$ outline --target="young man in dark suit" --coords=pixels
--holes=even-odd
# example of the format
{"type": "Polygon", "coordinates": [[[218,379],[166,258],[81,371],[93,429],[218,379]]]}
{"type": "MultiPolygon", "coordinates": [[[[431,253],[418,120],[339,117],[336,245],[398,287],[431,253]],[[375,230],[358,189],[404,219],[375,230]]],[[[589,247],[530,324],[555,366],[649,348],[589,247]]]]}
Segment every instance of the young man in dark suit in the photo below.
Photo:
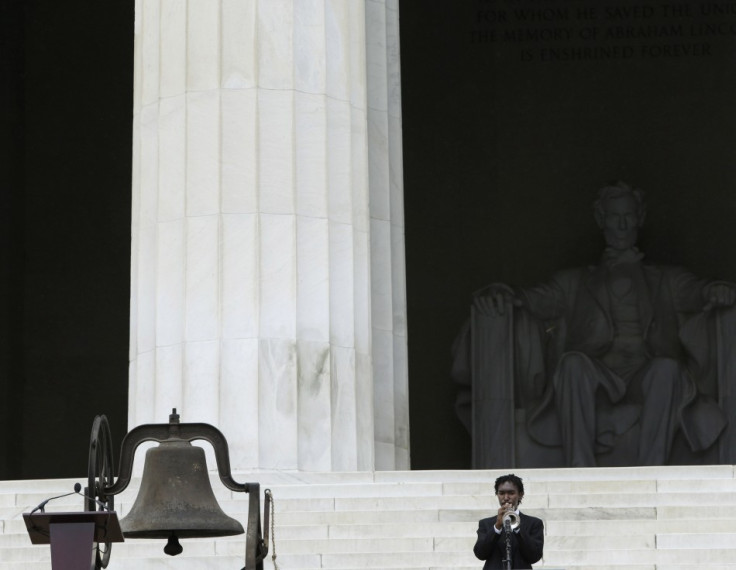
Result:
{"type": "Polygon", "coordinates": [[[495,493],[499,502],[499,508],[496,516],[480,520],[477,532],[478,538],[474,547],[474,553],[478,559],[486,561],[482,570],[503,569],[509,567],[513,569],[531,569],[533,564],[543,558],[544,530],[542,519],[520,513],[519,506],[524,495],[524,487],[521,478],[512,474],[499,477],[495,482],[495,493]],[[512,529],[509,536],[511,560],[510,566],[504,565],[507,555],[507,540],[503,519],[509,513],[515,513],[519,525],[512,529]]]}

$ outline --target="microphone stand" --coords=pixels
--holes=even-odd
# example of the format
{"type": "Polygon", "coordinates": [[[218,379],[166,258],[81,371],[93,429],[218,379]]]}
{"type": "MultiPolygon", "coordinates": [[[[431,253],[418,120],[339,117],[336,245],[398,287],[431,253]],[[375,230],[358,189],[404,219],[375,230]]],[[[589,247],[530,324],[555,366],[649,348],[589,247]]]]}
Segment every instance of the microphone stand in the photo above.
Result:
{"type": "Polygon", "coordinates": [[[512,562],[511,531],[511,522],[508,517],[503,520],[503,524],[505,537],[505,542],[506,558],[502,562],[504,570],[512,570],[512,562]]]}
{"type": "Polygon", "coordinates": [[[45,513],[45,507],[49,502],[57,499],[66,497],[74,494],[78,494],[78,493],[81,488],[78,483],[76,483],[73,492],[68,493],[46,499],[33,509],[30,514],[32,515],[39,510],[41,513],[45,513]]]}

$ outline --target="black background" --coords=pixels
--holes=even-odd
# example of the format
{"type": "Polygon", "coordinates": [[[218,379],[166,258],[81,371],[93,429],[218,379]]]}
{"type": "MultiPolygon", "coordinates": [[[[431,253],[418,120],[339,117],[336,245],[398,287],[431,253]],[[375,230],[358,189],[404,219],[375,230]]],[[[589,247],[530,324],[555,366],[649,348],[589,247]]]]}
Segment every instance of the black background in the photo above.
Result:
{"type": "Polygon", "coordinates": [[[555,269],[596,263],[604,244],[591,213],[598,188],[620,178],[646,192],[649,211],[639,242],[648,262],[684,266],[701,276],[736,280],[736,143],[736,43],[732,34],[706,38],[693,37],[689,25],[736,23],[736,3],[727,1],[731,14],[704,17],[698,10],[714,3],[689,1],[690,16],[656,15],[649,18],[610,18],[624,8],[684,5],[680,2],[571,0],[563,1],[526,0],[421,2],[401,1],[402,87],[412,469],[470,467],[470,439],[453,412],[456,391],[449,377],[451,343],[468,315],[472,292],[494,281],[526,286],[549,278],[555,269]],[[578,34],[591,27],[599,28],[598,41],[540,42],[478,42],[478,30],[537,29],[571,28],[578,34]],[[562,45],[581,48],[631,46],[637,57],[522,62],[521,49],[535,52],[562,45]],[[600,35],[610,27],[673,26],[683,24],[683,37],[606,41],[600,35]],[[709,43],[710,57],[638,57],[644,45],[709,43]],[[521,8],[536,11],[552,8],[567,10],[567,20],[521,24],[511,11],[521,8]],[[501,25],[489,24],[485,14],[506,10],[507,21],[501,25]],[[597,10],[594,21],[577,17],[580,8],[597,10]]]}
{"type": "Polygon", "coordinates": [[[3,134],[1,272],[0,359],[0,478],[83,477],[87,472],[87,454],[94,415],[107,414],[117,449],[127,429],[127,380],[130,273],[130,213],[132,144],[133,2],[62,2],[35,0],[7,0],[1,3],[3,100],[2,110],[3,134]]]}
{"type": "MultiPolygon", "coordinates": [[[[449,378],[451,342],[467,315],[471,292],[492,281],[527,284],[545,279],[557,268],[594,263],[603,245],[591,214],[597,188],[619,178],[647,191],[649,214],[640,244],[651,262],[684,265],[699,275],[735,279],[736,207],[736,53],[733,36],[629,41],[618,45],[708,43],[711,56],[539,61],[540,49],[558,46],[549,42],[478,42],[478,31],[505,30],[478,15],[493,10],[655,5],[647,2],[572,0],[553,2],[541,0],[400,0],[412,469],[468,468],[471,442],[453,412],[455,389],[449,378]],[[521,61],[522,48],[535,55],[534,62],[521,61]]],[[[109,415],[116,449],[127,428],[127,409],[134,2],[8,0],[0,5],[3,83],[0,266],[0,478],[78,477],[86,472],[89,431],[96,413],[109,415]]],[[[534,29],[648,25],[653,21],[583,21],[571,15],[566,21],[521,24],[507,20],[505,27],[534,29]]],[[[735,22],[736,14],[684,18],[682,23],[735,22]]],[[[616,42],[575,40],[578,47],[605,47],[616,42]]],[[[692,1],[694,9],[714,3],[692,1]]]]}

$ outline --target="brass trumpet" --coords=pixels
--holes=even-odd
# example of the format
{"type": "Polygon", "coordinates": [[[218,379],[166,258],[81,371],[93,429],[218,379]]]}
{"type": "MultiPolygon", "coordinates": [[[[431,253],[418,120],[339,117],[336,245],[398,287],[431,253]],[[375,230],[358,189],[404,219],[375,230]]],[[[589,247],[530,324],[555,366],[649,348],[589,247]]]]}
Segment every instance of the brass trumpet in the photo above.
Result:
{"type": "Polygon", "coordinates": [[[512,511],[508,511],[503,515],[502,521],[504,528],[508,528],[510,530],[515,530],[520,525],[519,517],[516,513],[512,511]]]}

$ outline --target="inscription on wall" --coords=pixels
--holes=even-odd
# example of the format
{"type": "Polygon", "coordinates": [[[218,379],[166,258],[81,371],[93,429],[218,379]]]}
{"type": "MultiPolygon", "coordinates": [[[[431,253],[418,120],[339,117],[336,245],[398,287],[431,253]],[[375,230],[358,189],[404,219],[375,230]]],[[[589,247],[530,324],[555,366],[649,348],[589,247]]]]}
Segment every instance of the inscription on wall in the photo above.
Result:
{"type": "Polygon", "coordinates": [[[646,0],[635,2],[568,3],[564,6],[550,1],[528,0],[477,0],[470,33],[470,43],[480,45],[492,44],[511,49],[510,55],[523,62],[571,62],[589,60],[610,60],[692,58],[707,58],[731,47],[729,40],[736,39],[736,2],[693,1],[681,2],[661,2],[646,0]]]}

